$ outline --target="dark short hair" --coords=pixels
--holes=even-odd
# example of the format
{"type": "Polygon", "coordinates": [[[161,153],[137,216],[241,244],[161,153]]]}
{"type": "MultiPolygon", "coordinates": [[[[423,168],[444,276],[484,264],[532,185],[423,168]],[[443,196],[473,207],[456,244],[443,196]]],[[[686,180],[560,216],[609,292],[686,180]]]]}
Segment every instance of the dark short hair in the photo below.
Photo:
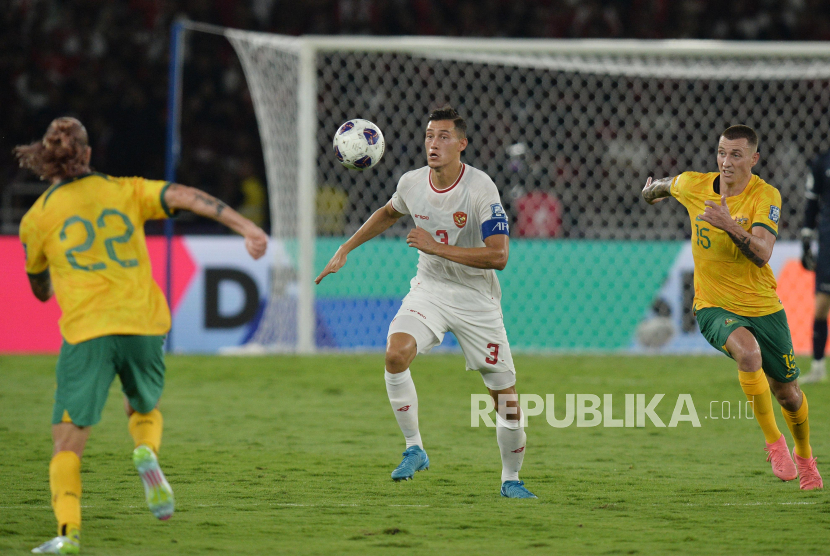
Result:
{"type": "Polygon", "coordinates": [[[745,125],[735,125],[729,127],[721,133],[722,137],[729,140],[746,139],[750,148],[757,151],[759,141],[757,133],[751,128],[745,125]]]}
{"type": "Polygon", "coordinates": [[[466,138],[467,125],[465,121],[457,112],[457,111],[448,104],[440,108],[434,110],[429,114],[428,121],[452,120],[456,131],[457,136],[461,139],[466,138]]]}

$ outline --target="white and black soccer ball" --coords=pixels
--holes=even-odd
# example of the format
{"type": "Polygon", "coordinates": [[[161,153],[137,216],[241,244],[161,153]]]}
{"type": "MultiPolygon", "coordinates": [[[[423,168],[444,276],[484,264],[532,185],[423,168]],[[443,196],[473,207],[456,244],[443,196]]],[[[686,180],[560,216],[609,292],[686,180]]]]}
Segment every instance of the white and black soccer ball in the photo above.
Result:
{"type": "Polygon", "coordinates": [[[373,167],[379,162],[385,151],[385,141],[381,130],[372,122],[362,119],[352,119],[342,124],[334,135],[333,144],[334,153],[340,163],[348,168],[361,171],[373,167]]]}

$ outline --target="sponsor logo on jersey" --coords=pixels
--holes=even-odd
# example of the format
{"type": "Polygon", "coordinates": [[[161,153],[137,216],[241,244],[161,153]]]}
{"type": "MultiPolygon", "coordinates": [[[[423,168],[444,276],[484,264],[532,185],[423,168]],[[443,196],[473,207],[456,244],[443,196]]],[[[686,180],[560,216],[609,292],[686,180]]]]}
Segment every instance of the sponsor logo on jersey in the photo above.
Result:
{"type": "Polygon", "coordinates": [[[414,217],[420,219],[425,220],[429,220],[429,216],[414,214],[414,217]]]}
{"type": "Polygon", "coordinates": [[[492,218],[506,218],[505,214],[501,204],[497,203],[495,204],[490,204],[491,208],[492,218]]]}
{"type": "Polygon", "coordinates": [[[467,219],[467,214],[460,211],[453,214],[453,219],[455,224],[458,228],[462,228],[466,225],[467,219]]]}
{"type": "Polygon", "coordinates": [[[778,224],[780,215],[780,208],[776,206],[770,206],[769,217],[770,220],[775,223],[778,224]]]}
{"type": "Polygon", "coordinates": [[[411,406],[410,405],[406,405],[404,406],[399,408],[395,411],[404,412],[405,412],[409,410],[411,406]]]}

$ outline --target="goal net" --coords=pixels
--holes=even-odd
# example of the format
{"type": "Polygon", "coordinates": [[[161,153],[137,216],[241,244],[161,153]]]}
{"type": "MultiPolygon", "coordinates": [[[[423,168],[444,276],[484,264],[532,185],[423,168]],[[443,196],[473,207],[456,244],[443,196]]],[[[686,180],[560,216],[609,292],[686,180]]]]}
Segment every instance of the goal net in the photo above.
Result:
{"type": "MultiPolygon", "coordinates": [[[[794,239],[799,228],[806,163],[818,150],[830,147],[827,111],[830,104],[830,47],[806,43],[727,43],[707,41],[591,41],[346,37],[287,37],[227,30],[226,35],[240,57],[255,105],[267,170],[274,238],[279,242],[270,298],[250,342],[279,350],[382,349],[388,325],[415,272],[416,254],[402,241],[412,224],[406,218],[381,237],[351,253],[345,269],[314,287],[313,279],[341,243],[390,198],[402,173],[424,165],[423,132],[428,112],[448,102],[467,119],[469,143],[462,160],[487,172],[498,186],[512,224],[510,269],[501,274],[506,322],[513,347],[520,350],[604,350],[630,347],[637,322],[650,312],[677,311],[653,306],[689,231],[688,216],[676,202],[646,206],[639,194],[648,176],[663,177],[686,171],[716,171],[715,151],[720,131],[741,122],[759,131],[761,160],[753,171],[782,191],[781,239],[794,239]],[[331,136],[341,123],[352,118],[370,119],[384,131],[388,150],[377,167],[361,173],[344,169],[331,153],[331,136]]],[[[681,326],[688,313],[668,316],[681,326]]]]}

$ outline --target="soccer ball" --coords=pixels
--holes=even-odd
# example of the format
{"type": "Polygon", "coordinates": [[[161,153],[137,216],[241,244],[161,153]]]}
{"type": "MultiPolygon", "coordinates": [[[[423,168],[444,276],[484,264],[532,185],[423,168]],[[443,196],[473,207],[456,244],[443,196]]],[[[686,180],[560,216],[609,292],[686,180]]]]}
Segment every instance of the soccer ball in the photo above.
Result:
{"type": "Polygon", "coordinates": [[[352,119],[342,124],[335,134],[333,141],[333,149],[338,161],[348,168],[361,171],[373,167],[379,162],[385,151],[385,143],[383,135],[379,128],[372,122],[362,119],[352,119]]]}

